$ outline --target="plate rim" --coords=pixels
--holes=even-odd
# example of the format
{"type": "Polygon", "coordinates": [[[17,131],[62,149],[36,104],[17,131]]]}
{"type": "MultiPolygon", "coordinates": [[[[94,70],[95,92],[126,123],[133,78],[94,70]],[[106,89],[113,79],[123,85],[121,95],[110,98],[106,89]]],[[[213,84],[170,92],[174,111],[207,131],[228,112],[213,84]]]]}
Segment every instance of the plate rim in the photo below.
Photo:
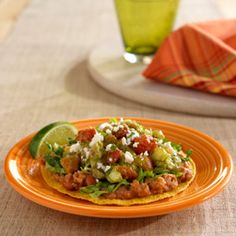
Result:
{"type": "MultiPolygon", "coordinates": [[[[188,126],[176,123],[163,120],[137,117],[130,117],[128,116],[123,119],[131,119],[136,120],[142,122],[150,122],[158,124],[162,124],[173,127],[190,131],[212,142],[217,146],[217,150],[221,150],[221,158],[224,153],[224,161],[226,157],[229,167],[228,171],[224,177],[221,182],[216,184],[202,195],[195,197],[194,200],[188,199],[181,203],[174,206],[170,206],[160,212],[156,212],[151,208],[146,214],[144,210],[139,211],[135,208],[140,208],[140,206],[148,206],[148,204],[123,207],[124,206],[103,206],[103,208],[92,209],[89,205],[90,210],[85,208],[70,206],[66,206],[64,203],[56,202],[52,199],[38,195],[34,192],[33,194],[28,190],[21,184],[17,180],[14,175],[10,170],[9,165],[9,161],[14,153],[15,149],[20,145],[26,143],[36,132],[30,134],[21,139],[16,143],[12,147],[9,151],[5,158],[4,163],[4,169],[5,177],[10,185],[19,193],[29,200],[40,205],[59,211],[79,215],[96,217],[103,218],[132,218],[147,217],[152,216],[161,215],[182,210],[191,207],[209,199],[217,194],[223,190],[228,183],[233,173],[233,162],[232,158],[230,154],[224,146],[216,140],[210,136],[202,132],[188,126]],[[121,208],[126,209],[126,213],[120,214],[115,214],[114,210],[116,211],[121,208]],[[133,209],[135,211],[132,213],[133,209]]],[[[97,123],[103,122],[114,117],[98,117],[96,118],[91,118],[75,120],[70,122],[77,124],[78,123],[96,122],[97,123]]],[[[121,116],[117,116],[113,118],[121,118],[121,116]]],[[[99,205],[94,204],[96,208],[99,205]]]]}

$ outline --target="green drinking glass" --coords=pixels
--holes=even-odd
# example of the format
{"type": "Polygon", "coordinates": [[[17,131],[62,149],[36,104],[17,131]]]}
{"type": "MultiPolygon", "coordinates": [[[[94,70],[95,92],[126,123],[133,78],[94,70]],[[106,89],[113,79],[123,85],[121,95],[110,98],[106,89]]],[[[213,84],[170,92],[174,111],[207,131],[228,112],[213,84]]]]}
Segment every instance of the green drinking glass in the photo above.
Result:
{"type": "Polygon", "coordinates": [[[150,63],[153,55],[156,51],[162,42],[168,35],[171,32],[175,18],[178,6],[179,0],[114,0],[119,23],[123,41],[125,51],[124,53],[124,57],[128,62],[133,63],[142,62],[146,64],[150,63]]]}

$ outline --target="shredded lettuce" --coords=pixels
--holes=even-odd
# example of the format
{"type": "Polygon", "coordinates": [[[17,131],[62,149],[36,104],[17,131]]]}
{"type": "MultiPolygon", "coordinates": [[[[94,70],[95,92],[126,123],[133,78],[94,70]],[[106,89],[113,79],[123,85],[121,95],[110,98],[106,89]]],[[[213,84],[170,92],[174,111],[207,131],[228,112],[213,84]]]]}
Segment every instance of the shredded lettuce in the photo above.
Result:
{"type": "Polygon", "coordinates": [[[49,144],[51,143],[46,143],[47,147],[48,147],[49,151],[44,157],[46,164],[46,168],[50,170],[50,171],[55,173],[64,174],[66,173],[64,169],[60,163],[60,160],[63,156],[64,152],[64,148],[61,146],[55,143],[54,145],[49,144]]]}
{"type": "Polygon", "coordinates": [[[66,173],[64,169],[61,165],[60,163],[60,159],[58,158],[51,157],[50,155],[46,155],[45,157],[46,165],[45,165],[47,169],[48,169],[52,172],[61,174],[65,174],[66,173]]]}
{"type": "Polygon", "coordinates": [[[169,170],[165,168],[160,167],[156,167],[153,171],[155,174],[156,175],[160,175],[164,174],[169,173],[169,170]]]}
{"type": "Polygon", "coordinates": [[[182,150],[182,145],[171,142],[171,144],[172,148],[176,150],[178,152],[182,150]]]}
{"type": "Polygon", "coordinates": [[[70,146],[77,143],[77,140],[76,139],[72,139],[70,136],[68,139],[68,143],[70,146]]]}
{"type": "Polygon", "coordinates": [[[116,191],[120,186],[125,185],[129,185],[129,182],[123,179],[122,181],[117,184],[111,184],[108,182],[98,182],[98,183],[94,185],[90,185],[85,187],[81,187],[80,190],[81,193],[85,193],[90,195],[89,196],[94,198],[98,197],[103,194],[106,193],[110,193],[116,191]]]}
{"type": "Polygon", "coordinates": [[[49,150],[49,153],[53,153],[55,155],[59,157],[62,157],[64,152],[64,148],[61,146],[55,143],[55,145],[51,145],[50,143],[46,142],[46,144],[49,150]]]}
{"type": "Polygon", "coordinates": [[[96,198],[105,193],[107,193],[107,191],[101,191],[99,190],[95,192],[88,194],[91,196],[89,197],[96,198]]]}
{"type": "Polygon", "coordinates": [[[191,156],[193,151],[190,149],[189,148],[186,152],[186,156],[180,159],[184,162],[187,161],[191,160],[190,159],[190,155],[191,156]]]}
{"type": "Polygon", "coordinates": [[[154,172],[156,176],[159,176],[165,174],[173,174],[177,177],[178,177],[182,176],[182,172],[176,169],[175,170],[171,170],[164,168],[159,167],[155,168],[153,172],[154,172]]]}
{"type": "Polygon", "coordinates": [[[141,167],[139,170],[139,174],[137,178],[138,181],[142,183],[143,181],[144,183],[145,178],[148,177],[152,178],[156,175],[152,172],[154,171],[149,170],[151,171],[144,171],[141,167]]]}
{"type": "Polygon", "coordinates": [[[119,187],[123,185],[128,186],[130,184],[127,180],[123,179],[122,180],[122,181],[117,184],[116,185],[111,192],[112,192],[116,191],[119,187]]]}

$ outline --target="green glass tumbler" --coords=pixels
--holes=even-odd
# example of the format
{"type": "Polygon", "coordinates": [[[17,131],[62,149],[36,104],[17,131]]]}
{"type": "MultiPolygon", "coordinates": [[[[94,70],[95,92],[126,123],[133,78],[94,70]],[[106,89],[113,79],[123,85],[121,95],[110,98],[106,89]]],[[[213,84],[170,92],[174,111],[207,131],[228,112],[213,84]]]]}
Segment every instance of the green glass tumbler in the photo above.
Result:
{"type": "Polygon", "coordinates": [[[125,51],[124,53],[124,57],[128,62],[133,63],[142,62],[146,64],[150,63],[152,57],[162,42],[168,35],[171,32],[175,18],[178,6],[179,0],[114,0],[119,23],[123,41],[125,51]]]}

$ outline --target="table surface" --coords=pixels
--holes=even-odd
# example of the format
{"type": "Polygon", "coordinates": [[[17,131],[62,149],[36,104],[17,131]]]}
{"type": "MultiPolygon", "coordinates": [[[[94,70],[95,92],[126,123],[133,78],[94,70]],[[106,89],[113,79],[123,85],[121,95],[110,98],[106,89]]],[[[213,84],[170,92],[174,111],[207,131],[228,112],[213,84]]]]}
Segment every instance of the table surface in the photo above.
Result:
{"type": "MultiPolygon", "coordinates": [[[[190,126],[206,133],[218,140],[228,149],[236,163],[236,119],[197,116],[180,113],[175,113],[138,104],[121,98],[106,91],[93,82],[88,72],[86,60],[90,51],[95,45],[104,41],[120,38],[112,0],[95,1],[89,0],[49,1],[33,0],[25,9],[18,18],[14,28],[5,40],[0,44],[0,120],[1,124],[0,135],[1,144],[0,155],[1,159],[0,186],[0,229],[1,235],[105,235],[171,235],[235,235],[236,227],[236,179],[235,174],[226,189],[215,197],[195,207],[171,214],[162,216],[138,219],[102,219],[78,216],[58,212],[38,205],[24,198],[12,189],[5,180],[3,169],[4,158],[13,144],[23,137],[49,123],[58,120],[71,120],[107,116],[132,116],[161,119],[190,126]]],[[[236,0],[182,0],[176,23],[176,27],[188,22],[204,20],[235,17],[236,0]]]]}

